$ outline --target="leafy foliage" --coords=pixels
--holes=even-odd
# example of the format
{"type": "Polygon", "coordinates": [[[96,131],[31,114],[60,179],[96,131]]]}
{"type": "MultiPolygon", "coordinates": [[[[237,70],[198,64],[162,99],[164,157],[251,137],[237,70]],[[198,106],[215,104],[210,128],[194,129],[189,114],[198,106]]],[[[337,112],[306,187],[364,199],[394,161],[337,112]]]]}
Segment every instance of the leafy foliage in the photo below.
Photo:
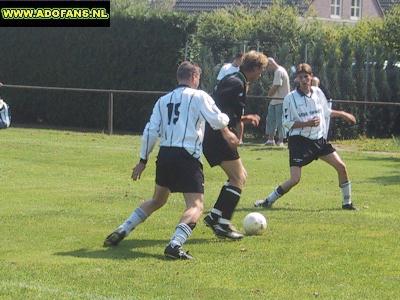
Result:
{"type": "MultiPolygon", "coordinates": [[[[174,87],[176,65],[185,58],[200,63],[203,70],[201,87],[209,92],[213,89],[218,71],[223,63],[231,60],[235,52],[256,49],[273,57],[293,75],[290,70],[299,63],[306,62],[312,65],[314,71],[333,99],[368,101],[386,100],[400,102],[400,58],[399,49],[400,5],[394,6],[384,19],[364,19],[351,26],[323,23],[314,18],[310,10],[305,19],[300,19],[296,10],[291,6],[295,1],[278,1],[266,9],[252,11],[242,7],[192,15],[172,12],[170,1],[153,1],[151,6],[147,0],[112,0],[112,28],[0,28],[2,43],[0,49],[0,78],[3,83],[14,84],[92,88],[167,91],[174,87]]],[[[1,95],[12,105],[14,122],[83,127],[103,129],[106,125],[108,94],[71,93],[4,89],[1,95]]],[[[355,136],[359,134],[387,137],[400,134],[400,112],[398,108],[367,107],[362,104],[349,106],[338,105],[334,107],[350,109],[360,121],[360,125],[346,132],[333,124],[334,135],[338,138],[355,136]],[[383,120],[378,124],[377,119],[383,120]]],[[[115,95],[115,129],[142,131],[157,95],[125,95],[115,95]]],[[[265,95],[272,81],[272,76],[266,74],[249,90],[252,95],[265,95]]],[[[266,112],[266,100],[250,100],[249,109],[262,115],[266,112]]],[[[255,133],[262,135],[265,131],[261,128],[255,133]]]]}
{"type": "Polygon", "coordinates": [[[400,56],[400,38],[399,40],[400,34],[400,4],[396,4],[392,8],[385,17],[385,20],[383,28],[383,35],[384,41],[390,51],[395,51],[398,59],[400,56]]]}

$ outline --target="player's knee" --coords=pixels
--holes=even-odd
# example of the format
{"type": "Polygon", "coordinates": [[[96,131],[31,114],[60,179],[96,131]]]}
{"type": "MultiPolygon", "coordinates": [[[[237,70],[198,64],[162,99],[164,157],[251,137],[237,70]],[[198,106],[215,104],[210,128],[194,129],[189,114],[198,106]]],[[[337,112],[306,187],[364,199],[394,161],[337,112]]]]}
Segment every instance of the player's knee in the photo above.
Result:
{"type": "Polygon", "coordinates": [[[301,176],[295,176],[291,178],[290,181],[292,186],[294,186],[298,184],[299,183],[301,178],[299,177],[301,176]]]}
{"type": "Polygon", "coordinates": [[[347,169],[345,164],[344,163],[340,163],[337,167],[337,172],[341,174],[345,174],[343,175],[347,174],[347,169]]]}

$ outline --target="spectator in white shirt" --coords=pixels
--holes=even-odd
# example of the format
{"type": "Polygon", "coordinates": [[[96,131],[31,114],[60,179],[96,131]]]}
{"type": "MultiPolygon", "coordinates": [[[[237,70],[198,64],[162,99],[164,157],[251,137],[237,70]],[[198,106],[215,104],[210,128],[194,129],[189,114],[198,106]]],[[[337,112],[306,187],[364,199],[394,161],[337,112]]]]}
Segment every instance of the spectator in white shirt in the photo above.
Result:
{"type": "Polygon", "coordinates": [[[287,71],[281,66],[277,64],[273,58],[267,58],[269,59],[267,70],[272,71],[274,74],[273,82],[271,87],[268,92],[268,96],[272,98],[269,103],[266,121],[266,128],[267,140],[265,144],[271,146],[275,145],[275,133],[278,137],[276,145],[283,147],[284,131],[282,125],[282,112],[283,98],[290,92],[290,88],[289,77],[287,71]]]}
{"type": "Polygon", "coordinates": [[[218,82],[224,78],[226,76],[234,73],[239,72],[240,67],[243,61],[243,52],[242,54],[241,52],[236,54],[231,63],[224,64],[221,68],[218,74],[217,78],[217,82],[218,82]]]}

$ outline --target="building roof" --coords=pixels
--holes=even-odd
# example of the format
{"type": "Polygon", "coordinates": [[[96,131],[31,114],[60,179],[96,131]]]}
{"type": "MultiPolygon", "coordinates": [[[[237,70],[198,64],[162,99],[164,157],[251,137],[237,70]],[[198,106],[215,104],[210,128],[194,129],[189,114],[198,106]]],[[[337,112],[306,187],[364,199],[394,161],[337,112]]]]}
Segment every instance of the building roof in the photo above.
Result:
{"type": "MultiPolygon", "coordinates": [[[[174,9],[177,10],[189,12],[193,12],[210,11],[218,9],[234,7],[235,6],[241,6],[246,7],[252,9],[262,9],[272,5],[274,0],[177,0],[174,6],[174,9]]],[[[308,7],[303,0],[289,0],[288,3],[297,6],[300,12],[304,12],[308,7]]]]}
{"type": "MultiPolygon", "coordinates": [[[[224,8],[228,8],[241,5],[241,6],[250,8],[251,9],[259,9],[265,8],[273,4],[273,0],[176,0],[175,2],[174,9],[180,11],[193,12],[212,11],[218,9],[224,8]]],[[[312,1],[306,0],[285,0],[287,4],[295,6],[299,11],[302,14],[307,11],[309,6],[312,1]]],[[[392,6],[396,4],[400,4],[400,0],[376,0],[380,6],[383,12],[388,11],[392,6]]]]}
{"type": "Polygon", "coordinates": [[[242,5],[246,7],[255,8],[264,8],[272,4],[272,0],[252,0],[248,1],[232,0],[194,0],[196,1],[190,0],[177,0],[174,7],[177,10],[181,10],[191,12],[206,11],[210,11],[223,8],[227,8],[235,6],[242,5]]]}
{"type": "Polygon", "coordinates": [[[397,4],[400,4],[400,0],[378,0],[379,3],[381,8],[382,8],[383,12],[384,12],[388,11],[391,7],[397,4]]]}

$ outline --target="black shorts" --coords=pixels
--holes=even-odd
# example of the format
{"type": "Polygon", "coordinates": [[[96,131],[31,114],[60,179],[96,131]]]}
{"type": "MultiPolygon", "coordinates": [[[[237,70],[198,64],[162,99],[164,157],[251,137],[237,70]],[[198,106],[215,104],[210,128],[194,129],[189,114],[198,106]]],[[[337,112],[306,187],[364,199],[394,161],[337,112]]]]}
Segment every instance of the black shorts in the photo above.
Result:
{"type": "Polygon", "coordinates": [[[319,158],[319,157],[327,155],[336,151],[331,144],[327,142],[323,137],[317,140],[313,140],[306,138],[302,136],[297,135],[295,136],[289,136],[288,142],[289,154],[289,163],[291,167],[296,166],[301,167],[306,165],[319,158]]]}
{"type": "Polygon", "coordinates": [[[228,144],[222,136],[221,130],[213,130],[207,123],[206,126],[204,139],[203,144],[203,152],[210,166],[213,167],[217,165],[220,165],[222,161],[229,161],[236,160],[240,158],[239,154],[236,149],[234,150],[229,147],[228,144]]]}
{"type": "Polygon", "coordinates": [[[156,163],[156,184],[163,187],[167,187],[172,193],[176,192],[189,193],[204,193],[204,182],[203,167],[199,160],[191,156],[184,148],[174,147],[160,147],[156,163]]]}

